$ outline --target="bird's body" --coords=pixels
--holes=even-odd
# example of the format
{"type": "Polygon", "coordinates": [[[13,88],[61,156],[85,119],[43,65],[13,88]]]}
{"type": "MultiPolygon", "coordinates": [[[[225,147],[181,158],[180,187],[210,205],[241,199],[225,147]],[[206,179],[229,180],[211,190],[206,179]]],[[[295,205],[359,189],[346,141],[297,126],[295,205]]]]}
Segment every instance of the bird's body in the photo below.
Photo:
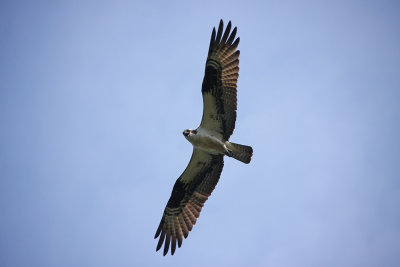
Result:
{"type": "Polygon", "coordinates": [[[199,149],[214,155],[222,154],[226,154],[229,153],[227,148],[225,144],[225,142],[217,137],[217,134],[210,131],[201,127],[200,127],[195,130],[191,132],[190,133],[189,135],[185,136],[188,141],[192,144],[194,148],[199,149]]]}
{"type": "Polygon", "coordinates": [[[222,19],[217,32],[213,28],[206,65],[204,78],[201,91],[203,96],[203,116],[200,126],[195,130],[184,130],[183,135],[193,146],[193,152],[188,166],[175,183],[169,200],[165,208],[163,216],[155,235],[159,239],[156,250],[160,249],[164,243],[164,255],[166,255],[171,245],[171,255],[175,253],[176,243],[180,248],[183,238],[187,237],[200,214],[202,207],[212,192],[219,180],[224,163],[223,158],[226,155],[245,163],[249,163],[254,150],[249,146],[236,144],[229,141],[235,127],[237,103],[237,83],[239,67],[239,50],[236,49],[239,43],[239,38],[235,38],[236,26],[231,33],[231,22],[229,22],[224,33],[222,19]]]}

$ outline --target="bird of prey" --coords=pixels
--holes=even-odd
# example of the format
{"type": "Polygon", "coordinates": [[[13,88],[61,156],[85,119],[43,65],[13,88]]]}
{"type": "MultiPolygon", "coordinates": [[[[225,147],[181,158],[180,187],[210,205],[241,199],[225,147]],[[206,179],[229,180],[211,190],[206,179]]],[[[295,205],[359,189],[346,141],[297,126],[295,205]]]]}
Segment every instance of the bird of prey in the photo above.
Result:
{"type": "Polygon", "coordinates": [[[154,238],[160,237],[156,250],[160,249],[164,242],[164,257],[168,252],[170,245],[172,256],[176,249],[176,243],[180,248],[183,238],[187,237],[200,214],[202,207],[214,189],[220,177],[224,163],[223,160],[224,156],[232,157],[244,163],[249,163],[253,154],[253,147],[236,144],[228,141],[235,127],[237,104],[237,83],[239,68],[239,50],[237,50],[240,38],[235,38],[237,30],[236,26],[231,33],[231,21],[223,33],[223,21],[221,20],[217,31],[213,28],[205,69],[205,74],[202,85],[203,105],[203,112],[201,124],[196,130],[185,129],[182,134],[193,146],[193,152],[189,164],[175,183],[154,238]]]}

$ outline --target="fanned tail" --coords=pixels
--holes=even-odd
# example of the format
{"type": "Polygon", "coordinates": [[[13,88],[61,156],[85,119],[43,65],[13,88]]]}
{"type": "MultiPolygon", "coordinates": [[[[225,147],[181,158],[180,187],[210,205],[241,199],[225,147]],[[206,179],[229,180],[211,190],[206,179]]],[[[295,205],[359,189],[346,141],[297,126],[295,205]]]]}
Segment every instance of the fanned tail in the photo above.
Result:
{"type": "Polygon", "coordinates": [[[242,145],[230,142],[227,142],[226,145],[229,151],[233,153],[227,156],[230,156],[244,163],[248,164],[251,160],[252,154],[253,156],[253,151],[252,147],[244,145],[242,145]]]}

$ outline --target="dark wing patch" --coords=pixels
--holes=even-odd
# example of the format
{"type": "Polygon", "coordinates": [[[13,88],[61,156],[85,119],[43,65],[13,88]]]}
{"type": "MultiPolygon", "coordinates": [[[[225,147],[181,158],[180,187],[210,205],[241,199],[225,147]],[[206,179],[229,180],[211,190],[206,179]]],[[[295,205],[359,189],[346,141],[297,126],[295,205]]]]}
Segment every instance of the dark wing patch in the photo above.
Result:
{"type": "Polygon", "coordinates": [[[240,40],[240,38],[235,39],[237,30],[236,26],[231,33],[231,23],[230,20],[223,35],[223,22],[221,19],[217,34],[214,28],[212,33],[208,55],[206,63],[205,74],[202,85],[203,103],[203,115],[200,127],[219,133],[224,140],[228,140],[232,134],[235,127],[237,104],[237,83],[239,68],[239,59],[240,51],[236,50],[240,40]]]}
{"type": "Polygon", "coordinates": [[[223,155],[212,155],[194,148],[193,154],[188,166],[184,172],[177,180],[173,188],[171,196],[164,211],[164,213],[154,238],[160,237],[156,250],[158,251],[164,243],[164,257],[168,252],[171,245],[171,255],[173,255],[176,249],[176,243],[180,248],[183,238],[187,238],[188,235],[200,214],[202,208],[205,202],[211,194],[219,180],[223,165],[223,155]]]}

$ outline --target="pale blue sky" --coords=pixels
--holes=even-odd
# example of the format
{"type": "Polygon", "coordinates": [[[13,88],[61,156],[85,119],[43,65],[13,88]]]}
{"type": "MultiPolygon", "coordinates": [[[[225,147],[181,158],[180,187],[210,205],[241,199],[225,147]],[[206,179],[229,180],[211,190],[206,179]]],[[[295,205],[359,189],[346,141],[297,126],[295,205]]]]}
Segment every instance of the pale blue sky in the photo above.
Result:
{"type": "Polygon", "coordinates": [[[258,266],[400,266],[400,6],[396,1],[65,1],[1,1],[0,9],[0,266],[258,266]],[[240,73],[238,84],[238,119],[232,141],[253,146],[254,156],[250,166],[227,158],[220,182],[206,204],[194,229],[173,257],[154,252],[157,242],[153,238],[174,183],[189,161],[192,149],[181,133],[185,128],[197,128],[202,114],[201,86],[211,30],[221,18],[237,27],[241,38],[240,73]]]}

